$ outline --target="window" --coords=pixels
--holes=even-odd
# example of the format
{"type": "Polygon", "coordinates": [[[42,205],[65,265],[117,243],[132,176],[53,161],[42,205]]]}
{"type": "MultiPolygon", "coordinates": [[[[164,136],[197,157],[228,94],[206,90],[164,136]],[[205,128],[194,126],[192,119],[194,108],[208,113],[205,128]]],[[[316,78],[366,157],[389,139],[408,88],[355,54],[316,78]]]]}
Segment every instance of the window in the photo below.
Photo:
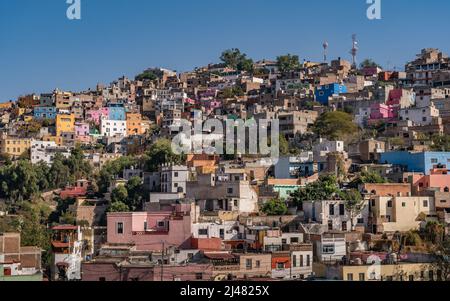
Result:
{"type": "Polygon", "coordinates": [[[293,260],[292,258],[293,262],[293,267],[297,267],[297,256],[295,255],[293,255],[293,260]]]}
{"type": "Polygon", "coordinates": [[[353,274],[352,273],[348,273],[347,276],[347,281],[353,281],[353,274]]]}
{"type": "Polygon", "coordinates": [[[257,260],[255,264],[256,268],[260,268],[261,266],[261,261],[259,260],[257,260]]]}
{"type": "Polygon", "coordinates": [[[308,268],[311,264],[311,260],[310,255],[307,255],[307,260],[306,265],[308,268]]]}
{"type": "Polygon", "coordinates": [[[122,222],[118,222],[120,223],[117,223],[117,234],[123,234],[124,230],[124,226],[122,222]]]}
{"type": "Polygon", "coordinates": [[[303,267],[304,265],[304,256],[302,255],[300,255],[300,267],[303,267]]]}
{"type": "Polygon", "coordinates": [[[345,214],[345,204],[340,204],[339,207],[339,212],[340,216],[344,216],[345,214]]]}
{"type": "Polygon", "coordinates": [[[412,282],[414,281],[414,275],[410,275],[409,277],[409,281],[412,282]]]}
{"type": "Polygon", "coordinates": [[[175,178],[179,176],[178,172],[175,172],[174,175],[175,178]]]}
{"type": "Polygon", "coordinates": [[[228,194],[233,194],[233,188],[228,188],[227,191],[228,194]]]}
{"type": "Polygon", "coordinates": [[[144,231],[146,231],[148,226],[147,221],[145,221],[144,224],[144,231]]]}
{"type": "Polygon", "coordinates": [[[402,204],[402,207],[406,207],[406,203],[404,201],[402,204]]]}
{"type": "Polygon", "coordinates": [[[334,212],[335,214],[334,209],[334,204],[330,204],[329,207],[329,214],[330,216],[334,216],[334,212]]]}
{"type": "Polygon", "coordinates": [[[202,280],[203,278],[203,273],[196,273],[195,276],[196,276],[196,280],[202,280]]]}
{"type": "Polygon", "coordinates": [[[163,228],[161,227],[165,227],[165,222],[163,221],[159,221],[158,223],[158,227],[163,228]]]}
{"type": "Polygon", "coordinates": [[[208,235],[208,229],[199,229],[198,232],[199,235],[208,235]]]}
{"type": "Polygon", "coordinates": [[[252,263],[252,259],[246,259],[246,269],[248,270],[252,269],[253,264],[252,263]]]}
{"type": "Polygon", "coordinates": [[[434,273],[431,269],[428,274],[429,274],[429,281],[434,281],[434,273]]]}
{"type": "Polygon", "coordinates": [[[438,159],[433,158],[432,160],[431,158],[431,163],[433,164],[437,164],[438,163],[438,159]]]}
{"type": "Polygon", "coordinates": [[[428,202],[429,201],[425,200],[423,202],[423,207],[427,208],[428,206],[428,202]]]}
{"type": "Polygon", "coordinates": [[[333,230],[333,222],[334,221],[330,220],[328,222],[328,230],[331,231],[333,230]]]}
{"type": "Polygon", "coordinates": [[[291,240],[291,244],[298,243],[299,242],[299,238],[297,237],[292,237],[291,240]]]}
{"type": "Polygon", "coordinates": [[[333,245],[324,245],[322,251],[323,254],[334,254],[335,252],[335,246],[333,245]]]}
{"type": "Polygon", "coordinates": [[[282,244],[285,245],[287,244],[287,239],[282,239],[282,244]]]}
{"type": "Polygon", "coordinates": [[[284,263],[280,262],[279,262],[276,264],[277,270],[283,270],[285,267],[284,263]]]}
{"type": "Polygon", "coordinates": [[[394,207],[393,206],[393,202],[392,201],[388,201],[387,203],[387,207],[390,208],[394,207]]]}
{"type": "Polygon", "coordinates": [[[359,281],[365,281],[365,273],[359,273],[359,281]]]}
{"type": "Polygon", "coordinates": [[[342,231],[347,231],[347,222],[342,222],[342,231]]]}

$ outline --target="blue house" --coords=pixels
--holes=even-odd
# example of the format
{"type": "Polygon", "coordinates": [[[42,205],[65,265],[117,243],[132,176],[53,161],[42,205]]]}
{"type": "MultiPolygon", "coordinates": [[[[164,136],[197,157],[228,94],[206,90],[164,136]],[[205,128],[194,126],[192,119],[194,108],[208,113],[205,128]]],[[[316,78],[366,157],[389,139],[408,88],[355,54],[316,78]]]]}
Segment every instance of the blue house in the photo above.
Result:
{"type": "Polygon", "coordinates": [[[37,119],[55,119],[57,114],[57,108],[55,107],[39,107],[39,106],[34,108],[34,118],[37,119]]]}
{"type": "Polygon", "coordinates": [[[109,114],[109,120],[117,120],[119,121],[126,120],[126,112],[124,107],[123,104],[110,104],[109,106],[108,104],[109,114]]]}
{"type": "Polygon", "coordinates": [[[380,163],[385,164],[385,163],[390,164],[404,166],[408,172],[414,172],[423,173],[429,175],[434,166],[439,165],[444,165],[448,167],[450,166],[450,152],[428,152],[414,153],[403,151],[397,152],[389,152],[381,154],[380,163]]]}
{"type": "Polygon", "coordinates": [[[347,86],[336,83],[333,83],[335,84],[324,85],[316,87],[315,93],[316,101],[324,105],[328,105],[329,97],[333,96],[334,95],[338,95],[342,93],[347,93],[347,86]]]}

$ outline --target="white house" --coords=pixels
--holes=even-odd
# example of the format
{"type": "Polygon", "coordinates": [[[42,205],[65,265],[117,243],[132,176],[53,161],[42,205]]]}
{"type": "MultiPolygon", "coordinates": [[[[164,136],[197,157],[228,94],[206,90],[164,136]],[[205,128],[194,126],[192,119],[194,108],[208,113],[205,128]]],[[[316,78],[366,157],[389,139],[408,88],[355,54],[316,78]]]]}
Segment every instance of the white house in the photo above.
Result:
{"type": "Polygon", "coordinates": [[[315,144],[313,148],[314,158],[315,161],[323,161],[323,160],[329,153],[333,153],[337,152],[342,153],[344,152],[344,142],[342,141],[329,141],[326,139],[324,139],[320,138],[317,144],[315,144]]]}
{"type": "Polygon", "coordinates": [[[238,239],[239,235],[239,227],[238,222],[232,221],[227,222],[215,223],[196,223],[192,224],[192,234],[194,238],[206,239],[213,238],[219,238],[223,240],[233,240],[238,239]]]}
{"type": "Polygon", "coordinates": [[[186,193],[186,183],[188,179],[188,170],[187,166],[179,165],[166,165],[161,167],[161,179],[160,177],[161,192],[178,193],[186,193]]]}
{"type": "Polygon", "coordinates": [[[51,165],[56,154],[58,153],[67,158],[72,154],[69,149],[65,147],[58,147],[56,143],[52,141],[38,141],[34,140],[31,144],[31,164],[38,164],[39,162],[43,162],[49,165],[51,165]]]}
{"type": "MultiPolygon", "coordinates": [[[[332,200],[328,201],[307,201],[303,203],[303,208],[305,221],[315,222],[328,227],[328,231],[351,231],[352,224],[351,219],[350,212],[347,210],[345,205],[346,201],[340,200],[332,200]]],[[[354,216],[353,223],[354,226],[358,225],[367,227],[367,224],[369,216],[369,207],[367,202],[360,213],[354,216]]]]}
{"type": "Polygon", "coordinates": [[[347,254],[345,233],[324,233],[320,235],[316,235],[312,238],[313,244],[313,249],[316,261],[323,262],[332,262],[341,261],[347,254]]]}
{"type": "Polygon", "coordinates": [[[412,121],[414,126],[421,126],[432,125],[433,119],[439,117],[439,110],[433,105],[428,107],[403,109],[399,111],[399,120],[412,121]]]}
{"type": "Polygon", "coordinates": [[[100,131],[102,136],[106,136],[110,137],[118,135],[121,136],[126,137],[127,135],[127,123],[126,121],[118,120],[111,120],[104,118],[101,119],[101,124],[100,131]]]}

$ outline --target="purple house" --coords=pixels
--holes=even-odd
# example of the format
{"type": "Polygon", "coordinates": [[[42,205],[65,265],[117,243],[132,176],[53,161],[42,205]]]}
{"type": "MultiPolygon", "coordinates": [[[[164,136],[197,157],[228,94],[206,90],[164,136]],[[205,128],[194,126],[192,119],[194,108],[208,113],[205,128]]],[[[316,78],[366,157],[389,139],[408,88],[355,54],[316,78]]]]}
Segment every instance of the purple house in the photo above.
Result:
{"type": "Polygon", "coordinates": [[[89,136],[90,130],[89,124],[88,123],[84,123],[79,122],[75,123],[75,133],[77,137],[82,137],[89,136]]]}

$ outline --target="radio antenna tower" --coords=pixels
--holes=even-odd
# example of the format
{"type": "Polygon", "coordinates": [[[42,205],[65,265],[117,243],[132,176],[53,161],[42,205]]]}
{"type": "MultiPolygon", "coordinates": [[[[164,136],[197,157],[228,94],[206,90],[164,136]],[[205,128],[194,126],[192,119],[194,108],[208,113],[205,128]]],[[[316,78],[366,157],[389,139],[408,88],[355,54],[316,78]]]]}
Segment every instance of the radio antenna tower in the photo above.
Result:
{"type": "Polygon", "coordinates": [[[352,37],[352,48],[350,52],[350,53],[352,56],[352,65],[355,70],[357,67],[357,54],[359,49],[358,47],[358,43],[356,38],[356,34],[353,34],[352,37]]]}
{"type": "Polygon", "coordinates": [[[327,61],[327,57],[328,49],[329,45],[328,42],[325,41],[323,44],[324,53],[323,51],[324,59],[325,64],[327,61]]]}

